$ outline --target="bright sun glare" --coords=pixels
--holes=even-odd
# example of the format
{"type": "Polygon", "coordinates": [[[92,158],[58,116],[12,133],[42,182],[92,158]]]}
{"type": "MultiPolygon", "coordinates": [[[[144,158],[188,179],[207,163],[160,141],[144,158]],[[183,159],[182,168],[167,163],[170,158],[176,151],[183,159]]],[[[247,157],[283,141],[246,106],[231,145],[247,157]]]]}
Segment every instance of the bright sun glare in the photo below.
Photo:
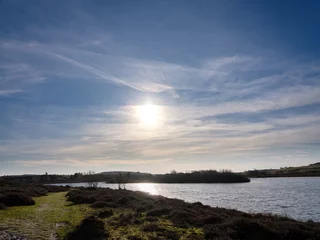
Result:
{"type": "Polygon", "coordinates": [[[150,194],[157,195],[155,194],[159,194],[156,188],[156,185],[152,183],[138,183],[137,186],[139,191],[144,191],[150,194]]]}
{"type": "Polygon", "coordinates": [[[161,114],[159,106],[157,106],[151,103],[147,103],[149,104],[142,105],[137,107],[137,116],[143,126],[149,127],[153,127],[159,124],[161,114]]]}

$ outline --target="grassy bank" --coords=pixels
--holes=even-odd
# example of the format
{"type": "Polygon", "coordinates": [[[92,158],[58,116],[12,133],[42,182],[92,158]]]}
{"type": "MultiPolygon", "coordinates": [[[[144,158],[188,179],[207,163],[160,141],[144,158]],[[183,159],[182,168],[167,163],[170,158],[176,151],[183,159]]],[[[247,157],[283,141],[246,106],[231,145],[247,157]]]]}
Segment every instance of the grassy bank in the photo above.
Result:
{"type": "MultiPolygon", "coordinates": [[[[203,230],[197,227],[185,228],[176,226],[169,219],[147,215],[146,213],[139,213],[130,207],[121,206],[101,207],[97,208],[97,203],[93,208],[86,204],[74,204],[68,200],[65,196],[67,192],[60,192],[58,193],[50,193],[46,196],[38,197],[34,198],[36,204],[31,206],[21,206],[11,207],[6,210],[0,211],[0,230],[3,229],[21,234],[31,239],[63,239],[79,225],[83,219],[91,215],[98,216],[104,225],[104,230],[107,234],[105,239],[204,239],[203,230]]],[[[90,190],[90,193],[99,193],[95,190],[90,190]]]]}
{"type": "MultiPolygon", "coordinates": [[[[68,199],[76,204],[89,204],[96,209],[94,214],[97,218],[88,220],[90,226],[96,222],[98,227],[97,232],[103,229],[103,234],[96,239],[199,239],[204,239],[227,240],[235,239],[246,240],[267,240],[271,239],[276,240],[287,240],[320,239],[320,223],[306,222],[299,222],[285,217],[260,214],[250,214],[234,210],[205,206],[200,203],[187,203],[181,200],[175,199],[170,199],[160,196],[152,196],[142,192],[136,192],[124,190],[100,189],[90,190],[84,189],[74,190],[68,193],[68,199]]],[[[79,238],[79,236],[84,236],[89,229],[84,222],[69,239],[87,239],[89,238],[79,238]]]]}
{"type": "Polygon", "coordinates": [[[66,200],[65,196],[66,192],[60,192],[58,193],[50,193],[46,196],[38,197],[34,198],[35,202],[35,205],[29,206],[21,206],[11,207],[6,210],[0,211],[0,229],[6,229],[12,232],[16,232],[26,236],[31,239],[47,240],[48,239],[61,239],[87,216],[93,211],[87,204],[79,205],[74,205],[66,200]]]}
{"type": "Polygon", "coordinates": [[[320,223],[308,222],[300,222],[284,217],[261,214],[251,214],[229,209],[215,208],[197,203],[189,203],[176,199],[170,199],[160,196],[153,196],[146,193],[123,190],[78,188],[67,192],[50,193],[46,196],[34,197],[35,205],[27,206],[16,206],[0,211],[0,232],[4,229],[10,232],[15,232],[26,236],[30,239],[48,239],[85,240],[94,239],[98,240],[107,239],[135,240],[148,239],[152,240],[165,239],[179,240],[188,239],[197,240],[204,239],[227,240],[235,239],[244,240],[270,240],[301,240],[305,239],[314,240],[320,239],[320,223]]]}

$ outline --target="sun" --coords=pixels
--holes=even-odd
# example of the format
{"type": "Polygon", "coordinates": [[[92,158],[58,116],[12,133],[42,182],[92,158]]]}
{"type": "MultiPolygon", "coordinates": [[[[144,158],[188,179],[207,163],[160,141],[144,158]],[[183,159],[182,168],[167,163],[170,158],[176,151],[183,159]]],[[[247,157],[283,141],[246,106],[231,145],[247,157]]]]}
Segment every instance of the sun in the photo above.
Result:
{"type": "Polygon", "coordinates": [[[161,115],[160,107],[151,103],[148,103],[148,104],[137,106],[137,112],[136,110],[137,116],[137,117],[140,121],[141,124],[146,127],[153,127],[159,124],[160,119],[161,115]]]}

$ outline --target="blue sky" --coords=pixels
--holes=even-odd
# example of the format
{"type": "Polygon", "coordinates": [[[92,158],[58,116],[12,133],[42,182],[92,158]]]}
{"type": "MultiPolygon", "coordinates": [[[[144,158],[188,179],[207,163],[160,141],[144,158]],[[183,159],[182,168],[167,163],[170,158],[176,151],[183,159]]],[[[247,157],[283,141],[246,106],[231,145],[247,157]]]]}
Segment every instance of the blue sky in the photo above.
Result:
{"type": "Polygon", "coordinates": [[[303,165],[320,161],[320,30],[320,1],[113,1],[30,1],[0,0],[0,175],[28,173],[70,173],[92,170],[96,171],[127,170],[159,173],[173,170],[182,171],[195,169],[230,169],[237,171],[248,169],[303,165]],[[157,110],[157,124],[148,127],[136,110],[150,102],[157,110]]]}

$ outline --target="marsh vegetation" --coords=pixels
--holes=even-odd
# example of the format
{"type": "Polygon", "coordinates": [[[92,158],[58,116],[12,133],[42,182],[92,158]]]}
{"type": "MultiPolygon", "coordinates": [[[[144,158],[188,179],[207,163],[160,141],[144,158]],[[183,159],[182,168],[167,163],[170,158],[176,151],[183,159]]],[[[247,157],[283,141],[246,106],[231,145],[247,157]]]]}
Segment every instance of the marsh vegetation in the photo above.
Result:
{"type": "Polygon", "coordinates": [[[20,206],[8,206],[0,212],[0,232],[4,230],[23,236],[29,239],[93,239],[140,239],[216,239],[220,240],[239,239],[247,240],[260,239],[289,239],[293,240],[310,239],[320,239],[320,223],[312,222],[301,222],[282,216],[246,213],[230,209],[216,208],[204,205],[199,202],[189,203],[176,199],[171,199],[138,191],[84,188],[76,188],[70,189],[58,187],[6,184],[2,184],[1,193],[10,191],[29,196],[34,201],[34,205],[20,206]]]}

